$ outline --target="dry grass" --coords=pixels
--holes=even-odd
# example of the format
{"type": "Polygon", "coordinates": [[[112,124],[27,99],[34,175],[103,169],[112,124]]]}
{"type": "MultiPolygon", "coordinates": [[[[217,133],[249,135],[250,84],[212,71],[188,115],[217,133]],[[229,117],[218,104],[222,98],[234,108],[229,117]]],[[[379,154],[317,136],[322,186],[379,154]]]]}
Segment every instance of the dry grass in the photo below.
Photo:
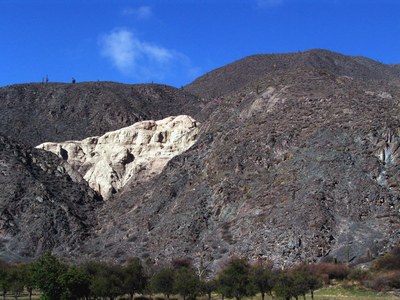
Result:
{"type": "MultiPolygon", "coordinates": [[[[386,294],[376,293],[366,289],[357,286],[348,288],[345,288],[339,285],[335,285],[320,289],[314,292],[314,299],[318,300],[337,300],[341,299],[352,300],[364,300],[362,299],[371,300],[379,299],[392,300],[398,300],[399,298],[390,293],[386,294]]],[[[220,295],[216,294],[212,294],[212,300],[218,300],[222,299],[220,295]]],[[[171,300],[181,300],[184,299],[177,295],[171,296],[171,300]]],[[[259,294],[254,297],[245,299],[257,300],[261,300],[261,295],[259,294]]],[[[157,300],[164,299],[163,295],[157,295],[151,299],[153,300],[159,298],[157,300]]],[[[208,296],[197,297],[197,300],[208,300],[208,296]]],[[[270,295],[265,295],[265,300],[271,299],[270,295]]],[[[307,294],[305,299],[311,299],[311,295],[307,294]]],[[[301,295],[298,299],[303,299],[301,295]]],[[[275,296],[274,299],[278,299],[275,296]]]]}

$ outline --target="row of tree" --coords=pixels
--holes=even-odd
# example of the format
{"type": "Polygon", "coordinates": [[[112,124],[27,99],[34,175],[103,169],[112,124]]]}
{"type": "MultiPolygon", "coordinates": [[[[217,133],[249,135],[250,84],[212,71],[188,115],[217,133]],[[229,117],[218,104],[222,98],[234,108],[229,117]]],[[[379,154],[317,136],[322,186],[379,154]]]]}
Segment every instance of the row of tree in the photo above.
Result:
{"type": "Polygon", "coordinates": [[[68,266],[49,251],[44,254],[38,261],[30,264],[8,264],[2,261],[0,263],[0,289],[4,300],[7,293],[13,294],[16,300],[20,297],[25,288],[31,300],[33,289],[38,288],[42,291],[41,299],[46,300],[108,299],[112,300],[122,296],[132,300],[135,294],[146,294],[151,300],[153,293],[163,293],[168,300],[173,295],[181,295],[184,300],[189,299],[193,300],[200,295],[207,295],[211,300],[211,294],[217,292],[224,298],[236,298],[237,300],[260,293],[263,300],[266,295],[275,295],[279,298],[288,299],[302,295],[313,291],[321,286],[322,281],[311,265],[301,264],[289,270],[274,270],[270,262],[259,261],[252,267],[246,259],[232,259],[222,271],[213,279],[207,281],[202,270],[194,268],[188,259],[175,259],[170,266],[156,269],[148,266],[143,266],[140,260],[136,258],[129,258],[123,266],[106,262],[92,261],[78,265],[68,266]]]}

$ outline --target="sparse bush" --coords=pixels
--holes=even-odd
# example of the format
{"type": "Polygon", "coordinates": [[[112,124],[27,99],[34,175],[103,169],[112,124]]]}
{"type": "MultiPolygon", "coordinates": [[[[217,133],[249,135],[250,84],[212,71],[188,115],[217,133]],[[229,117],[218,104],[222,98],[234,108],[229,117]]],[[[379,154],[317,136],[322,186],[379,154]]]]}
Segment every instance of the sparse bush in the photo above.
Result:
{"type": "Polygon", "coordinates": [[[312,267],[313,273],[319,276],[323,274],[327,274],[329,278],[329,280],[335,279],[340,280],[342,280],[346,278],[350,271],[347,265],[343,264],[335,264],[323,263],[313,264],[312,267]]]}
{"type": "Polygon", "coordinates": [[[322,279],[324,285],[326,286],[329,285],[330,281],[329,279],[329,275],[327,274],[319,274],[321,275],[317,275],[322,279]]]}
{"type": "Polygon", "coordinates": [[[377,270],[400,270],[400,247],[395,247],[388,253],[387,253],[382,257],[377,259],[373,266],[372,265],[372,269],[377,270]]]}
{"type": "Polygon", "coordinates": [[[192,261],[190,259],[186,258],[175,258],[177,259],[173,259],[171,263],[172,263],[172,268],[175,270],[177,270],[184,267],[189,268],[191,267],[192,263],[192,261]]]}
{"type": "Polygon", "coordinates": [[[384,292],[390,289],[399,289],[400,287],[400,271],[389,271],[387,272],[380,272],[375,274],[369,278],[369,280],[364,283],[365,286],[379,292],[384,292]]]}
{"type": "Polygon", "coordinates": [[[371,259],[367,257],[361,257],[357,259],[354,263],[354,265],[357,265],[367,263],[371,261],[371,259]]]}
{"type": "Polygon", "coordinates": [[[348,278],[349,280],[358,281],[362,284],[363,282],[369,278],[370,274],[371,273],[367,270],[359,268],[353,268],[348,275],[348,278]]]}

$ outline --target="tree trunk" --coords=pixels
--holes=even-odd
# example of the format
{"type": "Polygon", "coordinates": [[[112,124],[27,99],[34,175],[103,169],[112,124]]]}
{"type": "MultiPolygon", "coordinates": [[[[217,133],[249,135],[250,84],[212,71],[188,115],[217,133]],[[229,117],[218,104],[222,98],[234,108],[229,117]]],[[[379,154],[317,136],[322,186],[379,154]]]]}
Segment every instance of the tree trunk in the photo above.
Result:
{"type": "Polygon", "coordinates": [[[311,290],[311,299],[314,299],[313,290],[311,290]]]}
{"type": "Polygon", "coordinates": [[[130,300],[133,300],[134,293],[129,293],[130,297],[130,300]]]}
{"type": "Polygon", "coordinates": [[[263,292],[261,293],[262,299],[263,300],[264,300],[265,296],[263,292]]]}

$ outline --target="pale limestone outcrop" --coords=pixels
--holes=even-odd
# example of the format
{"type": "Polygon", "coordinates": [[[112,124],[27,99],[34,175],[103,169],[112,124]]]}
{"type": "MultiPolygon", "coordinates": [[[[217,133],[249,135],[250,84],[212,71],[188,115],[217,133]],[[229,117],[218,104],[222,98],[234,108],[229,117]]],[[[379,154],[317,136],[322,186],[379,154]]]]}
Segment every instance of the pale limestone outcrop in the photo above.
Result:
{"type": "Polygon", "coordinates": [[[189,116],[182,115],[175,117],[171,117],[158,121],[145,121],[136,123],[131,126],[107,133],[99,137],[90,137],[80,141],[68,141],[60,143],[44,143],[36,147],[52,152],[65,159],[73,168],[79,172],[92,188],[100,192],[104,199],[109,199],[116,192],[120,190],[130,181],[143,182],[160,173],[169,160],[187,150],[196,142],[199,123],[189,116]]]}

